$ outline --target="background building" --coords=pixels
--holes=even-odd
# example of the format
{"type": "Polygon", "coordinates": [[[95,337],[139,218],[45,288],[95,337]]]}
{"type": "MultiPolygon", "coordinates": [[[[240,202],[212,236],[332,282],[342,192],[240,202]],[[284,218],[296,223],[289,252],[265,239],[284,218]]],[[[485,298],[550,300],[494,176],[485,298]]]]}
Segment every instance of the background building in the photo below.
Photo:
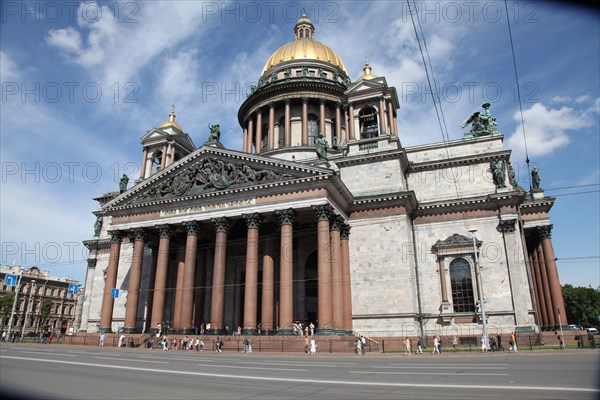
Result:
{"type": "MultiPolygon", "coordinates": [[[[83,293],[72,294],[68,293],[69,284],[79,284],[76,280],[66,277],[56,277],[50,276],[48,271],[42,271],[37,267],[23,268],[19,266],[1,266],[0,271],[0,297],[17,291],[17,286],[10,286],[6,284],[6,275],[21,275],[17,304],[13,319],[12,331],[19,337],[22,331],[26,335],[30,333],[41,333],[50,332],[56,335],[73,333],[76,314],[76,305],[79,295],[83,293]],[[47,319],[43,318],[41,311],[42,305],[46,300],[50,300],[52,304],[47,319]]],[[[6,331],[8,326],[10,310],[1,331],[6,331]]]]}
{"type": "Polygon", "coordinates": [[[95,237],[85,242],[90,251],[82,324],[89,331],[151,331],[160,324],[186,334],[208,323],[212,333],[220,334],[239,325],[247,335],[258,331],[291,333],[293,322],[315,322],[319,334],[346,334],[357,332],[371,336],[431,335],[435,333],[480,334],[485,323],[493,333],[527,329],[554,329],[565,314],[551,241],[551,225],[548,215],[555,198],[546,197],[535,178],[528,192],[517,184],[510,163],[510,150],[504,149],[500,127],[486,103],[464,122],[472,127],[462,139],[403,148],[398,123],[398,93],[365,62],[362,75],[352,82],[340,57],[329,47],[315,40],[315,27],[305,15],[295,24],[293,40],[277,49],[266,62],[259,79],[237,114],[243,136],[242,152],[223,148],[218,127],[213,125],[207,141],[198,149],[176,120],[173,109],[167,121],[142,136],[142,175],[134,186],[101,196],[95,237]]]}

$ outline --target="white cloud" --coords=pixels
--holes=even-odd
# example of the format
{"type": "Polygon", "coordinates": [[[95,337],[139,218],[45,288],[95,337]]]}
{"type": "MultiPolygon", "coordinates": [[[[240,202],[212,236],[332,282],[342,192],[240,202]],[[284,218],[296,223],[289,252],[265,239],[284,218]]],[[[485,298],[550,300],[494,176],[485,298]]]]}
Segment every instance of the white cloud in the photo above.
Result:
{"type": "Polygon", "coordinates": [[[80,33],[70,26],[65,29],[53,29],[48,32],[48,36],[46,38],[46,42],[51,45],[56,47],[68,54],[76,54],[81,52],[82,41],[80,33]]]}
{"type": "MultiPolygon", "coordinates": [[[[549,108],[541,103],[537,103],[523,112],[523,116],[525,123],[525,131],[529,156],[546,156],[550,155],[555,151],[568,145],[571,140],[568,132],[592,126],[595,122],[591,110],[577,110],[573,108],[564,106],[560,108],[549,108]]],[[[518,159],[524,158],[525,148],[520,120],[520,115],[517,111],[512,117],[517,123],[517,129],[509,137],[507,141],[507,147],[512,149],[518,159]]]]}
{"type": "Polygon", "coordinates": [[[11,58],[8,53],[4,51],[0,51],[0,78],[2,82],[10,82],[15,81],[20,79],[21,73],[18,66],[11,58]]]}

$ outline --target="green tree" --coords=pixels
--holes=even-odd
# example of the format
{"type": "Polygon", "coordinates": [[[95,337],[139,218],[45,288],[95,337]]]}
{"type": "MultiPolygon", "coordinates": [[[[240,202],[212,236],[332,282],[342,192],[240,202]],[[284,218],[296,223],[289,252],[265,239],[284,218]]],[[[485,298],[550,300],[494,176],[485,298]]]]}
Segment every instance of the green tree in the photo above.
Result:
{"type": "Polygon", "coordinates": [[[3,327],[8,321],[11,314],[14,300],[14,293],[8,293],[1,297],[0,298],[0,313],[2,314],[0,327],[3,327]]]}
{"type": "Polygon", "coordinates": [[[595,327],[599,325],[598,317],[600,316],[600,288],[582,287],[574,287],[569,284],[562,285],[562,292],[568,321],[573,324],[577,324],[586,327],[595,327]]]}
{"type": "Polygon", "coordinates": [[[53,304],[52,300],[49,299],[45,299],[42,304],[41,306],[40,313],[40,322],[42,325],[42,327],[45,327],[51,311],[53,304]]]}

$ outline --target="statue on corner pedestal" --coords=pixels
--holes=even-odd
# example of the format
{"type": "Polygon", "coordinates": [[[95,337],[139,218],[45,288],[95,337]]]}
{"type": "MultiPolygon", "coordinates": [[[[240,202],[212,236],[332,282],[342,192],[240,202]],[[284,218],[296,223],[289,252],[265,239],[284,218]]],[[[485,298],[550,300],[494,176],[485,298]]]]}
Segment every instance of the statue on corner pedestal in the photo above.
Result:
{"type": "Polygon", "coordinates": [[[119,190],[121,194],[127,190],[127,186],[129,181],[129,177],[125,174],[124,173],[119,182],[119,190]]]}
{"type": "Polygon", "coordinates": [[[490,103],[485,103],[481,106],[484,110],[483,114],[480,112],[475,112],[460,125],[461,129],[465,127],[469,124],[471,124],[471,130],[463,136],[467,137],[475,137],[487,135],[491,135],[497,133],[497,127],[496,118],[491,115],[490,108],[490,103]]]}
{"type": "Polygon", "coordinates": [[[535,190],[541,190],[540,184],[541,180],[539,176],[539,169],[536,167],[534,167],[531,173],[532,181],[532,189],[535,190]]]}
{"type": "Polygon", "coordinates": [[[214,141],[219,142],[220,140],[220,128],[219,124],[211,125],[209,124],[210,133],[209,136],[208,141],[214,141]]]}
{"type": "Polygon", "coordinates": [[[315,147],[317,154],[319,160],[327,160],[327,153],[328,143],[326,139],[322,133],[319,133],[317,138],[315,141],[315,147]]]}

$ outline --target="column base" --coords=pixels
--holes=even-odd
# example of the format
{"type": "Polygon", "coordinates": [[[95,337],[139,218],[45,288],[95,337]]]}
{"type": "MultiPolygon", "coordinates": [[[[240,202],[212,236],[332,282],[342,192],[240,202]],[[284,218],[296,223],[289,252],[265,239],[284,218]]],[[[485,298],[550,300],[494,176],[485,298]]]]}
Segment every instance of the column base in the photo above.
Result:
{"type": "Polygon", "coordinates": [[[276,334],[276,335],[283,336],[290,336],[295,335],[292,329],[279,329],[279,330],[276,334]]]}
{"type": "Polygon", "coordinates": [[[194,335],[195,333],[194,329],[190,328],[180,328],[177,330],[177,334],[183,334],[190,335],[194,335]]]}
{"type": "Polygon", "coordinates": [[[112,329],[110,327],[108,328],[104,328],[100,327],[102,328],[98,328],[98,333],[113,333],[112,329]]]}
{"type": "Polygon", "coordinates": [[[317,330],[316,328],[315,334],[321,336],[334,336],[336,335],[335,331],[336,332],[333,328],[318,328],[317,330]]]}
{"type": "Polygon", "coordinates": [[[122,333],[130,333],[128,334],[140,333],[140,330],[136,328],[123,328],[122,331],[122,333]]]}
{"type": "Polygon", "coordinates": [[[241,334],[244,335],[249,335],[253,336],[258,335],[258,330],[254,328],[255,329],[248,328],[244,328],[246,329],[243,329],[241,334]]]}

